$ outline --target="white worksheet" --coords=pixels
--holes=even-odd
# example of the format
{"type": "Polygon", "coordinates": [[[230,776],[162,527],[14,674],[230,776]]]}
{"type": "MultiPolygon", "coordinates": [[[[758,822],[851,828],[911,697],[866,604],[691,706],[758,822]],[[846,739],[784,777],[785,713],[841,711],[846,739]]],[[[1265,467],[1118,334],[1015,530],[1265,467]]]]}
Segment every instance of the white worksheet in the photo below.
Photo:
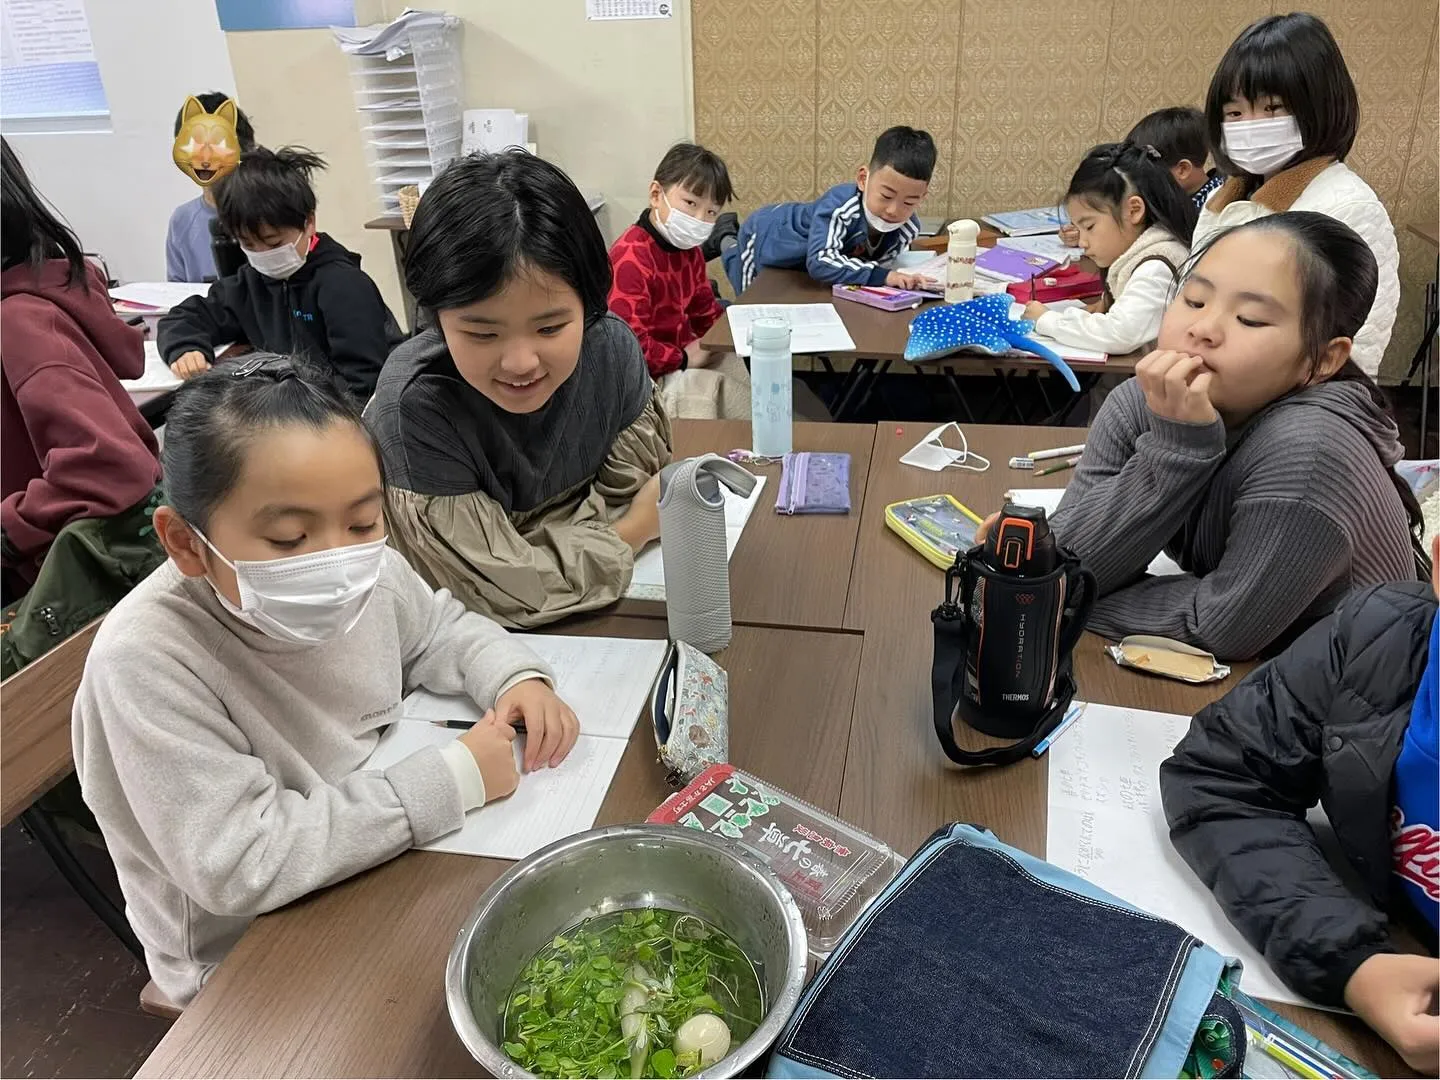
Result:
{"type": "Polygon", "coordinates": [[[1159,766],[1189,728],[1190,717],[1090,703],[1071,729],[1052,745],[1049,758],[1047,859],[1146,911],[1176,923],[1223,955],[1239,958],[1245,967],[1240,988],[1254,996],[1274,1001],[1314,1005],[1284,985],[1231,924],[1205,885],[1194,875],[1171,844],[1161,802],[1158,775],[1159,766]]]}
{"type": "MultiPolygon", "coordinates": [[[[522,774],[515,794],[468,813],[461,828],[424,846],[426,850],[519,860],[549,844],[592,827],[666,653],[666,641],[517,634],[556,672],[556,692],[575,709],[582,732],[573,750],[559,766],[522,774]]],[[[385,731],[364,768],[385,769],[426,746],[442,746],[459,737],[465,728],[444,726],[447,721],[468,724],[479,720],[484,713],[469,698],[440,696],[419,689],[405,699],[402,716],[385,731]]],[[[523,750],[523,735],[514,744],[518,768],[523,750]]]]}
{"type": "Polygon", "coordinates": [[[751,356],[750,328],[756,318],[779,318],[791,326],[791,354],[831,353],[854,351],[855,344],[834,304],[757,304],[735,303],[726,309],[736,353],[742,357],[751,356]]]}

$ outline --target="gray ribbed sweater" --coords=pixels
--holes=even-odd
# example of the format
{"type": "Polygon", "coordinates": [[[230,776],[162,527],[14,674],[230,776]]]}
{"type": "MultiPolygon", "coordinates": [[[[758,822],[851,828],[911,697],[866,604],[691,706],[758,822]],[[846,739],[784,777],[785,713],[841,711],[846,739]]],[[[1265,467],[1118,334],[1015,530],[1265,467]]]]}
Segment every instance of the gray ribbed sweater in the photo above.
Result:
{"type": "Polygon", "coordinates": [[[1349,589],[1389,581],[1414,579],[1415,568],[1404,508],[1386,471],[1402,454],[1395,425],[1357,382],[1328,382],[1304,389],[1264,409],[1242,427],[1228,433],[1220,419],[1209,425],[1182,424],[1152,415],[1138,381],[1132,378],[1108,397],[1087,436],[1086,449],[1052,522],[1056,535],[1096,574],[1101,596],[1087,625],[1106,637],[1148,632],[1187,641],[1225,658],[1252,658],[1285,634],[1330,612],[1349,589]],[[1163,548],[1187,573],[1165,577],[1145,577],[1144,568],[1163,548]]]}

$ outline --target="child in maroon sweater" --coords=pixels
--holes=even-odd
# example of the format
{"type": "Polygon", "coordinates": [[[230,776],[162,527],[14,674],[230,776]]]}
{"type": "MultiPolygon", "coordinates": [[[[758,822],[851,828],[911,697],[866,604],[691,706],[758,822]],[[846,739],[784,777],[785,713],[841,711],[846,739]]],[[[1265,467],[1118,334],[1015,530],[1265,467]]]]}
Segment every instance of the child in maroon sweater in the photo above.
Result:
{"type": "Polygon", "coordinates": [[[631,327],[641,346],[650,374],[655,379],[708,364],[706,358],[697,343],[723,313],[709,281],[701,246],[710,236],[722,208],[734,195],[724,160],[702,147],[683,142],[671,148],[662,159],[650,184],[649,207],[616,241],[610,250],[613,278],[608,307],[631,327]]]}

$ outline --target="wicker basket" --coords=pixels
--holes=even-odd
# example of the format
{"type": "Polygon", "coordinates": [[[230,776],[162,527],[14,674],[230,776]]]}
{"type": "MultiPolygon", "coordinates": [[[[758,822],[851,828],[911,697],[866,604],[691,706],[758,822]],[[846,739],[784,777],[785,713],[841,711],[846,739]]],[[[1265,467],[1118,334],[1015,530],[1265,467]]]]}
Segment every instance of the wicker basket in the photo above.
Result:
{"type": "Polygon", "coordinates": [[[420,194],[418,185],[408,185],[398,189],[397,194],[402,219],[406,228],[410,228],[414,215],[420,200],[420,194]]]}

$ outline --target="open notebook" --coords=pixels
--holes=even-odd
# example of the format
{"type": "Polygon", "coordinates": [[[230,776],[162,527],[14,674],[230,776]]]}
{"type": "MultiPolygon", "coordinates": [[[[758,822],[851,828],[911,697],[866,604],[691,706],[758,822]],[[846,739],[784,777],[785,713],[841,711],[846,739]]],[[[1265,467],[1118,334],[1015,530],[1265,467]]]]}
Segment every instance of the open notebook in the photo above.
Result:
{"type": "MultiPolygon", "coordinates": [[[[636,557],[631,583],[624,594],[625,598],[664,601],[666,597],[664,581],[664,567],[659,542],[650,545],[636,557]]],[[[767,477],[757,475],[757,482],[749,496],[740,496],[721,485],[725,501],[727,559],[732,558],[742,533],[759,499],[767,477]]]]}
{"type": "Polygon", "coordinates": [[[1183,861],[1170,842],[1159,790],[1158,768],[1189,728],[1191,717],[1089,703],[1071,729],[1055,742],[1049,752],[1047,859],[1152,914],[1178,924],[1222,954],[1239,958],[1245,966],[1240,986],[1246,993],[1272,1001],[1311,1005],[1284,984],[1230,922],[1210,892],[1183,861]]]}
{"type": "MultiPolygon", "coordinates": [[[[1047,518],[1053,516],[1059,505],[1065,489],[1061,488],[1036,488],[1032,489],[1014,489],[1006,493],[1006,500],[1021,506],[1039,507],[1045,510],[1047,518]]],[[[1156,555],[1146,569],[1149,574],[1156,576],[1165,576],[1185,573],[1183,569],[1162,551],[1156,555]]]]}
{"type": "MultiPolygon", "coordinates": [[[[553,842],[592,827],[667,650],[666,641],[517,634],[556,671],[557,693],[576,711],[582,732],[573,751],[559,767],[523,774],[515,794],[467,814],[463,827],[425,846],[426,850],[518,860],[553,842]]],[[[364,768],[382,770],[427,745],[441,746],[462,735],[463,729],[438,726],[447,721],[476,722],[484,713],[469,698],[440,696],[419,689],[405,699],[403,714],[383,735],[364,768]]],[[[518,765],[524,735],[515,744],[518,765]]]]}

